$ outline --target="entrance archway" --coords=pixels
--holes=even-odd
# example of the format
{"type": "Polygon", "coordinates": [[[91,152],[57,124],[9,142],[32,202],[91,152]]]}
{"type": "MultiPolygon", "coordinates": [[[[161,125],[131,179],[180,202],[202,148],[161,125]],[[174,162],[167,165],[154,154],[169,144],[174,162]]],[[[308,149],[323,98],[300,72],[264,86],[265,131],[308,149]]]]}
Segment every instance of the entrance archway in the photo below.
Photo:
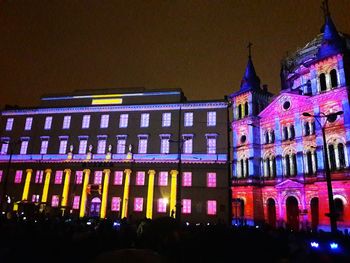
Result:
{"type": "Polygon", "coordinates": [[[287,224],[287,228],[297,231],[299,230],[299,213],[298,200],[293,196],[291,196],[287,198],[286,203],[286,208],[287,224]]]}
{"type": "Polygon", "coordinates": [[[317,197],[313,197],[315,198],[312,198],[310,203],[311,209],[311,227],[313,230],[317,230],[319,222],[319,199],[317,197]]]}
{"type": "Polygon", "coordinates": [[[101,203],[101,199],[98,197],[96,197],[91,200],[90,207],[89,216],[94,217],[98,217],[100,213],[101,203]]]}
{"type": "Polygon", "coordinates": [[[276,227],[276,207],[274,199],[270,198],[267,201],[267,216],[268,224],[274,228],[276,227]]]}

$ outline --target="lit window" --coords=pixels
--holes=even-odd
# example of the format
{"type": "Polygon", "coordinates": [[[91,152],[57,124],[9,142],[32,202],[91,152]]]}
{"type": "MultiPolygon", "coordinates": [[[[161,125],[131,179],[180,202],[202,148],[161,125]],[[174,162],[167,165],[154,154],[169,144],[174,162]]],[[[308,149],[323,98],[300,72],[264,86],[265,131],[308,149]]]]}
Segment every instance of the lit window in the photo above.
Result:
{"type": "Polygon", "coordinates": [[[184,139],[183,146],[183,153],[187,154],[191,154],[193,151],[193,136],[191,135],[185,135],[187,136],[183,136],[183,141],[184,139]]]}
{"type": "Polygon", "coordinates": [[[55,175],[55,179],[54,183],[57,184],[61,184],[62,182],[63,175],[63,171],[61,169],[60,171],[56,171],[55,175]]]}
{"type": "Polygon", "coordinates": [[[207,126],[216,126],[216,112],[208,112],[207,115],[207,126]]]}
{"type": "Polygon", "coordinates": [[[94,184],[96,184],[100,185],[102,182],[102,171],[95,171],[94,184]]]}
{"type": "Polygon", "coordinates": [[[126,128],[128,125],[128,114],[122,114],[120,115],[119,128],[126,128]]]}
{"type": "Polygon", "coordinates": [[[41,142],[40,154],[47,154],[48,144],[48,139],[43,139],[41,142]]]}
{"type": "Polygon", "coordinates": [[[160,135],[161,141],[161,147],[160,152],[163,154],[167,154],[169,153],[170,143],[169,145],[170,134],[162,134],[160,135]]]}
{"type": "Polygon", "coordinates": [[[139,136],[138,152],[138,153],[142,154],[146,154],[147,152],[148,136],[139,136]]]}
{"type": "Polygon", "coordinates": [[[70,128],[71,116],[64,116],[63,124],[62,129],[68,129],[70,128]]]}
{"type": "Polygon", "coordinates": [[[123,171],[115,171],[114,174],[114,185],[122,185],[123,181],[123,171]]]}
{"type": "Polygon", "coordinates": [[[166,213],[167,206],[168,200],[167,198],[160,198],[159,200],[158,198],[157,207],[157,211],[160,213],[166,213]]]}
{"type": "Polygon", "coordinates": [[[25,130],[31,130],[33,119],[32,117],[27,117],[25,123],[25,130]]]}
{"type": "Polygon", "coordinates": [[[184,115],[184,126],[187,127],[193,126],[193,113],[191,112],[186,112],[184,115]]]}
{"type": "Polygon", "coordinates": [[[15,183],[21,183],[22,179],[22,177],[23,171],[21,170],[17,170],[15,176],[14,184],[15,183]]]}
{"type": "Polygon", "coordinates": [[[162,116],[162,127],[170,127],[171,125],[171,113],[163,113],[162,116]]]}
{"type": "Polygon", "coordinates": [[[20,153],[21,154],[27,154],[28,145],[29,141],[27,140],[22,140],[21,144],[20,153]]]}
{"type": "Polygon", "coordinates": [[[126,136],[124,135],[119,135],[121,136],[117,136],[117,154],[123,154],[125,153],[126,143],[126,136]]]}
{"type": "Polygon", "coordinates": [[[182,213],[185,214],[190,214],[191,212],[191,199],[183,199],[182,202],[182,213]]]}
{"type": "Polygon", "coordinates": [[[14,119],[12,118],[8,118],[6,124],[6,129],[5,127],[6,131],[11,131],[13,127],[14,119]]]}
{"type": "Polygon", "coordinates": [[[42,170],[37,170],[36,173],[35,179],[35,183],[39,184],[42,183],[43,179],[43,177],[44,171],[42,170]]]}
{"type": "Polygon", "coordinates": [[[136,197],[134,200],[134,211],[140,212],[143,211],[143,198],[139,197],[136,197]]]}
{"type": "Polygon", "coordinates": [[[149,120],[150,114],[148,113],[143,113],[142,115],[141,113],[141,118],[140,127],[149,127],[149,120]]]}
{"type": "Polygon", "coordinates": [[[32,195],[32,202],[34,203],[38,203],[40,199],[40,195],[39,194],[36,194],[32,195]]]}
{"type": "Polygon", "coordinates": [[[216,187],[216,173],[207,173],[207,187],[216,187]]]}
{"type": "Polygon", "coordinates": [[[59,154],[66,154],[67,146],[67,139],[61,139],[60,141],[59,150],[59,154]]]}
{"type": "Polygon", "coordinates": [[[52,116],[48,116],[45,118],[45,122],[44,129],[46,130],[50,130],[52,125],[52,118],[53,120],[52,116]]]}
{"type": "Polygon", "coordinates": [[[84,115],[82,121],[82,129],[86,129],[89,128],[90,124],[90,115],[84,115]]]}
{"type": "Polygon", "coordinates": [[[216,200],[208,200],[207,203],[207,214],[210,215],[216,215],[216,210],[217,212],[216,206],[217,208],[217,204],[216,200]]]}
{"type": "Polygon", "coordinates": [[[7,154],[9,145],[9,139],[2,139],[1,142],[2,142],[1,149],[1,154],[7,154]]]}
{"type": "Polygon", "coordinates": [[[168,184],[168,172],[161,172],[159,173],[158,184],[160,186],[167,186],[168,184]]]}
{"type": "Polygon", "coordinates": [[[207,143],[207,153],[210,154],[216,154],[216,143],[217,139],[216,137],[217,135],[208,134],[206,135],[207,143]]]}
{"type": "Polygon", "coordinates": [[[183,178],[182,182],[184,187],[188,187],[192,186],[192,173],[190,172],[184,172],[183,174],[183,178]]]}
{"type": "Polygon", "coordinates": [[[2,181],[3,175],[3,170],[0,170],[0,183],[2,181]]]}
{"type": "Polygon", "coordinates": [[[140,186],[145,184],[145,172],[141,171],[138,171],[136,177],[136,185],[140,186]]]}
{"type": "Polygon", "coordinates": [[[87,140],[85,139],[80,139],[79,146],[79,154],[86,154],[87,146],[87,140]]]}
{"type": "Polygon", "coordinates": [[[120,197],[112,197],[111,206],[111,211],[120,211],[120,207],[121,199],[120,197]]]}
{"type": "Polygon", "coordinates": [[[109,115],[102,115],[101,118],[100,124],[100,128],[108,128],[109,122],[109,115]]]}
{"type": "Polygon", "coordinates": [[[98,144],[97,153],[99,154],[103,154],[105,153],[106,145],[106,139],[100,139],[99,141],[98,139],[98,144]]]}
{"type": "Polygon", "coordinates": [[[76,171],[75,183],[78,184],[82,184],[83,178],[83,171],[76,171]]]}
{"type": "Polygon", "coordinates": [[[73,200],[73,204],[72,208],[76,210],[79,209],[80,200],[80,196],[74,196],[73,200]]]}
{"type": "Polygon", "coordinates": [[[57,195],[53,195],[52,197],[51,206],[54,207],[58,207],[59,205],[59,196],[57,195]]]}

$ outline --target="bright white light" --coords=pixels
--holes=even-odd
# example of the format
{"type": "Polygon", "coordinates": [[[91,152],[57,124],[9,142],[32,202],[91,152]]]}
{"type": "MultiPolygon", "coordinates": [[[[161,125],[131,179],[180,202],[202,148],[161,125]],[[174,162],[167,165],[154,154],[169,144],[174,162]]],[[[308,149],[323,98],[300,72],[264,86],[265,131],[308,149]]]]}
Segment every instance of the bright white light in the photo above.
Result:
{"type": "Polygon", "coordinates": [[[90,225],[91,225],[91,222],[89,221],[85,224],[90,225]]]}
{"type": "Polygon", "coordinates": [[[189,226],[189,222],[186,222],[186,225],[189,226]]]}
{"type": "Polygon", "coordinates": [[[6,212],[2,212],[3,216],[5,213],[6,212]]]}
{"type": "Polygon", "coordinates": [[[330,244],[330,248],[333,249],[338,249],[338,244],[334,242],[333,242],[331,243],[330,244]]]}
{"type": "Polygon", "coordinates": [[[257,224],[256,226],[257,230],[259,227],[257,224]]]}
{"type": "Polygon", "coordinates": [[[317,248],[319,247],[319,243],[313,241],[313,242],[310,243],[311,247],[316,248],[317,248]]]}
{"type": "Polygon", "coordinates": [[[23,217],[23,220],[26,220],[26,217],[23,217]]]}
{"type": "Polygon", "coordinates": [[[211,223],[207,223],[208,227],[210,224],[211,223]]]}

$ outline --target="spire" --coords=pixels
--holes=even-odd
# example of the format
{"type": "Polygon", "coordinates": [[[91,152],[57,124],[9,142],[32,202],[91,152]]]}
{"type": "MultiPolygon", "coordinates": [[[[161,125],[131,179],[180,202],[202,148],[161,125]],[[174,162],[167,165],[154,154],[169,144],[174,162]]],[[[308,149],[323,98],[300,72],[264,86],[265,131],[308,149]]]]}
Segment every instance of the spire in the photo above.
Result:
{"type": "Polygon", "coordinates": [[[251,89],[259,89],[260,87],[260,80],[256,73],[251,57],[251,51],[252,43],[249,42],[248,46],[248,61],[244,76],[241,82],[240,90],[243,91],[247,91],[251,89]]]}

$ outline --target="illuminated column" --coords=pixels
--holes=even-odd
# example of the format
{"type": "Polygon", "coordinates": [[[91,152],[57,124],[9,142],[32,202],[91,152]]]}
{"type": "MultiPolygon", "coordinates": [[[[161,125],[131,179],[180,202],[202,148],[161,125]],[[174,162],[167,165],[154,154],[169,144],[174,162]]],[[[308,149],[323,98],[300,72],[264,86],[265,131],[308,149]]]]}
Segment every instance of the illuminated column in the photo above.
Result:
{"type": "Polygon", "coordinates": [[[126,169],[124,170],[125,176],[124,191],[122,205],[122,209],[121,218],[123,218],[127,217],[128,209],[128,202],[129,194],[130,176],[132,171],[130,169],[126,169]]]}
{"type": "Polygon", "coordinates": [[[29,189],[30,185],[31,178],[33,170],[31,169],[27,169],[26,171],[27,175],[26,173],[26,178],[23,192],[22,196],[22,200],[27,200],[28,198],[29,189]]]}
{"type": "Polygon", "coordinates": [[[148,172],[149,176],[148,185],[147,204],[146,211],[146,218],[152,219],[153,205],[154,184],[155,171],[156,170],[149,170],[148,172]]]}
{"type": "Polygon", "coordinates": [[[104,172],[104,177],[103,190],[102,194],[101,209],[100,218],[102,219],[106,218],[107,198],[108,196],[109,178],[110,176],[110,169],[106,169],[102,172],[104,172]]]}
{"type": "Polygon", "coordinates": [[[43,190],[41,202],[44,203],[48,202],[47,201],[48,191],[50,183],[50,179],[52,171],[51,169],[46,169],[45,172],[45,178],[43,190]]]}
{"type": "Polygon", "coordinates": [[[241,169],[240,165],[241,165],[240,161],[237,161],[236,163],[237,171],[236,169],[237,173],[237,178],[241,178],[242,177],[241,173],[241,169]]]}
{"type": "Polygon", "coordinates": [[[329,73],[325,73],[326,82],[327,90],[330,90],[332,86],[331,81],[330,74],[329,73]]]}
{"type": "Polygon", "coordinates": [[[81,218],[85,216],[86,205],[87,195],[87,187],[89,182],[90,170],[88,169],[86,169],[82,172],[84,173],[84,177],[82,193],[81,198],[81,204],[80,208],[79,217],[81,217],[81,218]]]}
{"type": "Polygon", "coordinates": [[[315,154],[315,151],[312,151],[311,155],[312,153],[312,167],[313,171],[311,172],[315,173],[317,170],[317,164],[316,166],[317,162],[315,154]]]}
{"type": "Polygon", "coordinates": [[[65,169],[64,171],[65,175],[64,184],[62,195],[62,199],[61,204],[62,207],[66,207],[67,205],[68,200],[69,186],[70,182],[71,170],[69,169],[65,169]]]}
{"type": "Polygon", "coordinates": [[[287,173],[287,167],[286,162],[287,164],[286,158],[289,158],[285,156],[283,156],[282,159],[283,171],[283,175],[285,175],[286,177],[287,173]]]}
{"type": "Polygon", "coordinates": [[[268,168],[267,159],[266,159],[262,162],[264,162],[264,176],[267,177],[268,177],[268,168]]]}
{"type": "MultiPolygon", "coordinates": [[[[176,170],[172,170],[170,171],[171,177],[171,184],[170,201],[169,207],[170,213],[170,215],[176,215],[176,201],[177,195],[176,197],[177,187],[177,181],[178,171],[176,170]],[[172,211],[173,209],[173,213],[172,211]]],[[[180,174],[179,176],[181,176],[180,174]]]]}
{"type": "Polygon", "coordinates": [[[293,154],[291,154],[289,155],[290,167],[290,175],[293,176],[296,174],[295,171],[295,169],[293,159],[293,154]]]}
{"type": "Polygon", "coordinates": [[[338,147],[335,143],[334,147],[335,157],[336,165],[336,169],[339,169],[340,167],[339,154],[338,147]]]}

